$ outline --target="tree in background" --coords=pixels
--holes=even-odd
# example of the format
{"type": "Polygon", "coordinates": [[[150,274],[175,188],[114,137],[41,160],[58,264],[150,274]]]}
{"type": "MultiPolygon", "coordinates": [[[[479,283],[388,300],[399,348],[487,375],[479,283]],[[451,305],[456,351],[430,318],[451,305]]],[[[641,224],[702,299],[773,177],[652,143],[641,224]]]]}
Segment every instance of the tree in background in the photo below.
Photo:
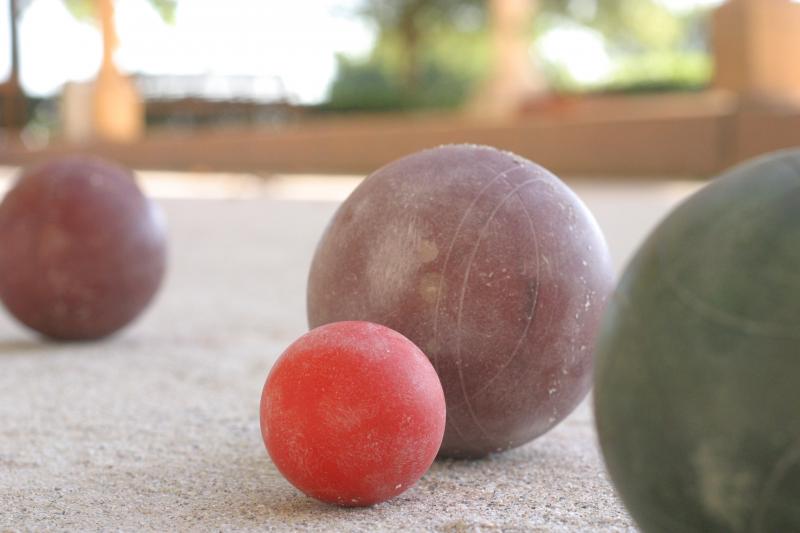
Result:
{"type": "Polygon", "coordinates": [[[482,15],[483,0],[366,0],[357,11],[359,15],[373,21],[379,28],[381,38],[392,37],[397,40],[400,48],[402,77],[404,83],[409,90],[415,90],[420,85],[422,62],[424,58],[422,53],[430,38],[440,27],[467,15],[482,15]]]}
{"type": "Polygon", "coordinates": [[[465,106],[465,111],[471,116],[485,120],[503,120],[515,116],[526,103],[549,92],[548,82],[540,70],[537,59],[531,53],[531,42],[530,29],[539,5],[539,0],[489,0],[488,4],[489,18],[489,35],[491,54],[490,68],[487,74],[476,88],[465,106]]]}
{"type": "Polygon", "coordinates": [[[656,0],[542,0],[542,9],[536,25],[536,34],[540,36],[559,28],[570,28],[597,32],[603,39],[606,51],[614,64],[607,78],[601,82],[587,85],[577,80],[561,65],[551,62],[547,65],[548,75],[556,89],[571,91],[614,89],[627,91],[662,90],[704,87],[710,82],[712,68],[708,40],[709,8],[698,8],[681,13],[676,13],[667,8],[665,4],[656,0]]]}
{"type": "MultiPolygon", "coordinates": [[[[111,82],[105,93],[109,94],[113,91],[131,92],[131,86],[120,83],[113,62],[113,53],[117,45],[117,39],[113,19],[113,0],[64,0],[65,5],[77,19],[99,22],[103,36],[103,62],[98,78],[99,84],[111,82]]],[[[2,117],[0,125],[21,129],[27,119],[25,96],[19,81],[19,55],[18,22],[21,15],[33,0],[9,0],[10,9],[9,16],[11,32],[11,41],[10,46],[12,62],[9,79],[0,86],[0,94],[3,100],[2,117]]],[[[168,23],[173,20],[177,0],[147,0],[168,23]]]]}
{"type": "MultiPolygon", "coordinates": [[[[114,19],[114,0],[64,0],[69,10],[79,19],[86,19],[99,22],[102,34],[103,46],[103,53],[101,66],[93,85],[92,98],[92,122],[90,127],[86,128],[79,116],[74,119],[78,121],[77,127],[65,124],[68,135],[72,132],[73,140],[84,140],[87,136],[122,142],[133,140],[141,135],[144,129],[144,109],[142,100],[132,80],[125,76],[117,69],[113,57],[118,45],[118,39],[114,19]]],[[[177,0],[148,0],[165,21],[171,21],[174,15],[177,0]]]]}
{"type": "MultiPolygon", "coordinates": [[[[64,0],[65,4],[71,13],[77,18],[81,20],[94,20],[97,15],[97,0],[64,0]]],[[[147,0],[155,9],[166,22],[173,22],[177,0],[147,0]]]]}
{"type": "Polygon", "coordinates": [[[18,129],[24,126],[27,116],[27,104],[24,92],[20,84],[19,71],[18,16],[32,0],[9,0],[9,13],[11,68],[9,77],[4,83],[0,84],[0,96],[3,104],[0,119],[0,126],[12,129],[18,129]]]}
{"type": "Polygon", "coordinates": [[[331,87],[329,109],[340,110],[380,110],[425,107],[452,107],[463,102],[473,82],[483,74],[487,61],[487,50],[484,23],[486,15],[483,0],[364,0],[350,16],[362,17],[375,27],[377,35],[375,46],[367,57],[338,56],[338,74],[331,87]]]}
{"type": "MultiPolygon", "coordinates": [[[[377,33],[376,45],[366,58],[339,56],[337,77],[331,86],[329,108],[340,110],[375,110],[429,107],[453,107],[461,105],[489,71],[489,33],[486,28],[488,0],[364,0],[355,13],[375,26],[377,33]]],[[[698,87],[708,84],[711,74],[711,61],[708,52],[706,23],[709,11],[700,9],[681,14],[674,13],[657,0],[538,0],[538,13],[530,25],[531,42],[559,28],[570,28],[589,31],[601,36],[606,50],[613,61],[613,68],[602,82],[589,85],[575,79],[562,63],[541,60],[543,72],[553,90],[569,92],[591,90],[644,90],[698,87]]]]}

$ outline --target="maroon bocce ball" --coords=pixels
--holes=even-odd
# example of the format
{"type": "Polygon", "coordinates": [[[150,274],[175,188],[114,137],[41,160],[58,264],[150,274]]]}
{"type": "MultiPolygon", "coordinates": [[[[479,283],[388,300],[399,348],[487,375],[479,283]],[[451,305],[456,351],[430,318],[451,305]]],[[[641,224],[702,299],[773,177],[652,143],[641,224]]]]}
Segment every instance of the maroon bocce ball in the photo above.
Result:
{"type": "Polygon", "coordinates": [[[599,319],[612,285],[612,269],[604,238],[588,209],[567,186],[547,170],[516,155],[483,146],[451,145],[419,152],[389,164],[369,176],[339,208],[319,243],[311,268],[308,287],[308,316],[311,327],[342,320],[363,320],[383,324],[405,335],[425,352],[441,377],[447,403],[447,427],[440,455],[458,457],[478,457],[524,444],[555,426],[585,397],[591,382],[594,343],[599,319]]]}
{"type": "Polygon", "coordinates": [[[69,340],[94,339],[113,333],[133,320],[149,303],[157,291],[165,271],[166,257],[166,237],[163,217],[157,207],[142,194],[131,172],[117,165],[96,158],[70,156],[57,158],[23,172],[0,205],[0,298],[12,315],[29,327],[51,338],[69,340]]]}

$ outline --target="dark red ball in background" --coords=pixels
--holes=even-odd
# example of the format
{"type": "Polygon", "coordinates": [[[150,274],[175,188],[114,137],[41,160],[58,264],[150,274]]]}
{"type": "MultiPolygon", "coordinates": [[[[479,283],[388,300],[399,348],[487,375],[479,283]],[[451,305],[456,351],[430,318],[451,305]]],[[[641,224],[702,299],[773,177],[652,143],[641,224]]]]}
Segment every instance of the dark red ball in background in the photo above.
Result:
{"type": "Polygon", "coordinates": [[[295,341],[280,357],[271,370],[264,387],[261,402],[261,428],[266,447],[277,468],[293,485],[308,495],[325,502],[348,506],[366,506],[386,500],[407,490],[427,471],[435,458],[442,440],[445,422],[445,400],[441,385],[435,371],[426,357],[412,342],[389,328],[365,322],[341,322],[316,328],[295,341]]]}
{"type": "Polygon", "coordinates": [[[441,453],[446,456],[477,457],[523,444],[555,426],[585,397],[591,382],[594,342],[601,313],[612,284],[612,268],[603,235],[586,207],[566,185],[544,168],[510,153],[483,146],[452,145],[419,152],[389,164],[369,176],[339,208],[320,241],[311,268],[308,287],[308,316],[311,327],[342,320],[365,320],[386,325],[408,337],[429,356],[442,381],[447,401],[447,426],[441,453]]]}
{"type": "Polygon", "coordinates": [[[133,320],[153,298],[165,273],[166,259],[166,236],[163,216],[157,207],[141,193],[130,170],[100,159],[81,156],[67,156],[53,159],[23,172],[0,205],[0,299],[13,316],[29,327],[53,339],[94,339],[113,333],[133,320]]]}

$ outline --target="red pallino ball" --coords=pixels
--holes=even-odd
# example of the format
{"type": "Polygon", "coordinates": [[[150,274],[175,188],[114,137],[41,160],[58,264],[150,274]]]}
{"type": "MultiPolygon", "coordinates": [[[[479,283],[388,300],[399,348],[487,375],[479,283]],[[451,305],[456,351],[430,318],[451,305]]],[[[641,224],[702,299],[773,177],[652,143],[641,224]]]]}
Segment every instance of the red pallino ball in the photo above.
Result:
{"type": "Polygon", "coordinates": [[[262,435],[270,457],[283,476],[304,493],[321,501],[346,506],[368,506],[391,498],[410,488],[430,467],[441,444],[445,421],[445,401],[440,382],[428,359],[412,342],[389,328],[365,322],[340,322],[317,328],[299,338],[279,357],[270,372],[263,390],[260,410],[262,435]]]}
{"type": "Polygon", "coordinates": [[[0,299],[14,317],[25,325],[51,338],[70,340],[95,339],[115,332],[138,316],[155,295],[165,272],[166,258],[166,240],[164,219],[157,207],[142,194],[129,170],[97,158],[71,156],[57,158],[23,172],[0,205],[0,299]]]}
{"type": "Polygon", "coordinates": [[[405,335],[429,356],[441,379],[447,401],[447,426],[441,452],[444,456],[477,457],[521,445],[554,427],[586,396],[591,380],[594,342],[601,313],[612,285],[612,269],[605,241],[593,217],[574,193],[550,172],[518,156],[487,147],[454,144],[420,152],[391,163],[369,176],[339,208],[318,245],[308,281],[308,316],[311,327],[342,320],[365,320],[383,324],[405,335]]]}

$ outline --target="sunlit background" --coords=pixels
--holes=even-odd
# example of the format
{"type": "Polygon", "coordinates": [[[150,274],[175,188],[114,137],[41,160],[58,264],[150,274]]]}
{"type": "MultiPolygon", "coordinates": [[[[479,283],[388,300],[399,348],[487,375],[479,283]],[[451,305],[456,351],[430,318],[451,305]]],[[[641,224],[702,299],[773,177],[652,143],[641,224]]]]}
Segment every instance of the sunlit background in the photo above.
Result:
{"type": "Polygon", "coordinates": [[[410,150],[444,142],[481,142],[515,150],[565,173],[705,176],[749,155],[796,143],[781,133],[793,131],[792,125],[760,125],[780,137],[743,142],[730,153],[711,153],[733,134],[731,115],[745,109],[764,114],[798,107],[800,78],[789,58],[798,53],[799,7],[795,0],[309,0],[301,2],[257,0],[0,0],[0,127],[0,141],[6,142],[14,161],[29,160],[29,151],[94,145],[99,142],[128,143],[127,152],[95,147],[134,166],[301,172],[364,172],[410,150]],[[652,142],[673,150],[641,154],[628,165],[621,151],[609,163],[610,149],[643,140],[643,136],[615,122],[647,119],[652,142]],[[164,132],[182,132],[195,147],[181,152],[168,144],[164,132]],[[607,140],[609,147],[573,154],[584,135],[607,140]],[[227,160],[219,143],[248,147],[248,157],[227,160]],[[353,150],[361,135],[375,143],[377,149],[353,150]],[[17,39],[11,38],[11,1],[16,3],[17,39]],[[323,130],[320,120],[345,119],[336,130],[323,130]],[[589,130],[600,120],[618,138],[589,130]],[[303,154],[297,128],[310,135],[304,142],[315,149],[303,154]],[[207,151],[198,140],[205,139],[217,148],[207,151]],[[260,145],[274,148],[259,155],[260,145]],[[689,119],[704,120],[701,128],[689,119]],[[497,130],[501,124],[515,132],[497,130]]]}
{"type": "MultiPolygon", "coordinates": [[[[336,54],[357,55],[368,54],[375,40],[375,32],[365,20],[347,15],[355,9],[354,2],[315,0],[308,2],[293,2],[232,0],[222,3],[211,0],[184,0],[177,3],[168,21],[147,0],[123,0],[116,2],[115,17],[120,46],[114,58],[123,72],[155,76],[164,75],[238,75],[280,79],[288,95],[302,102],[319,102],[325,99],[328,86],[336,71],[336,54]]],[[[100,31],[89,17],[85,17],[62,0],[33,0],[20,18],[21,82],[28,95],[44,97],[55,95],[66,81],[88,81],[95,75],[100,65],[102,50],[100,31]]],[[[6,78],[10,70],[10,56],[6,53],[0,57],[0,76],[6,78]]],[[[3,17],[0,38],[6,44],[9,38],[7,17],[3,17]]],[[[9,0],[0,0],[0,11],[7,13],[9,0]]],[[[262,92],[257,96],[272,97],[276,95],[262,92]]]]}
{"type": "MultiPolygon", "coordinates": [[[[254,77],[254,90],[243,96],[221,86],[213,96],[286,97],[301,104],[346,103],[348,84],[374,75],[388,86],[373,88],[377,97],[380,89],[389,95],[403,36],[398,25],[380,12],[382,3],[361,0],[308,0],[303,2],[229,0],[224,5],[213,0],[178,0],[163,11],[147,0],[117,0],[115,18],[120,45],[115,55],[117,65],[124,72],[143,76],[208,75],[254,77]]],[[[634,0],[635,1],[572,0],[568,2],[543,2],[542,13],[530,33],[539,37],[530,54],[541,63],[551,81],[559,88],[574,89],[661,83],[662,85],[701,86],[710,80],[710,61],[704,29],[709,9],[721,0],[634,0]]],[[[29,0],[19,18],[20,81],[27,95],[50,98],[58,93],[65,82],[91,80],[101,64],[101,36],[86,1],[29,0]]],[[[426,21],[422,31],[426,50],[421,59],[433,77],[449,77],[466,85],[486,72],[485,10],[480,2],[452,2],[442,8],[442,19],[426,21]]],[[[9,53],[0,54],[0,79],[8,78],[12,62],[9,53]]],[[[9,43],[8,17],[0,19],[0,42],[9,43]]],[[[456,105],[462,93],[448,95],[440,105],[456,105]]],[[[8,13],[10,0],[0,0],[0,12],[8,13]]]]}

